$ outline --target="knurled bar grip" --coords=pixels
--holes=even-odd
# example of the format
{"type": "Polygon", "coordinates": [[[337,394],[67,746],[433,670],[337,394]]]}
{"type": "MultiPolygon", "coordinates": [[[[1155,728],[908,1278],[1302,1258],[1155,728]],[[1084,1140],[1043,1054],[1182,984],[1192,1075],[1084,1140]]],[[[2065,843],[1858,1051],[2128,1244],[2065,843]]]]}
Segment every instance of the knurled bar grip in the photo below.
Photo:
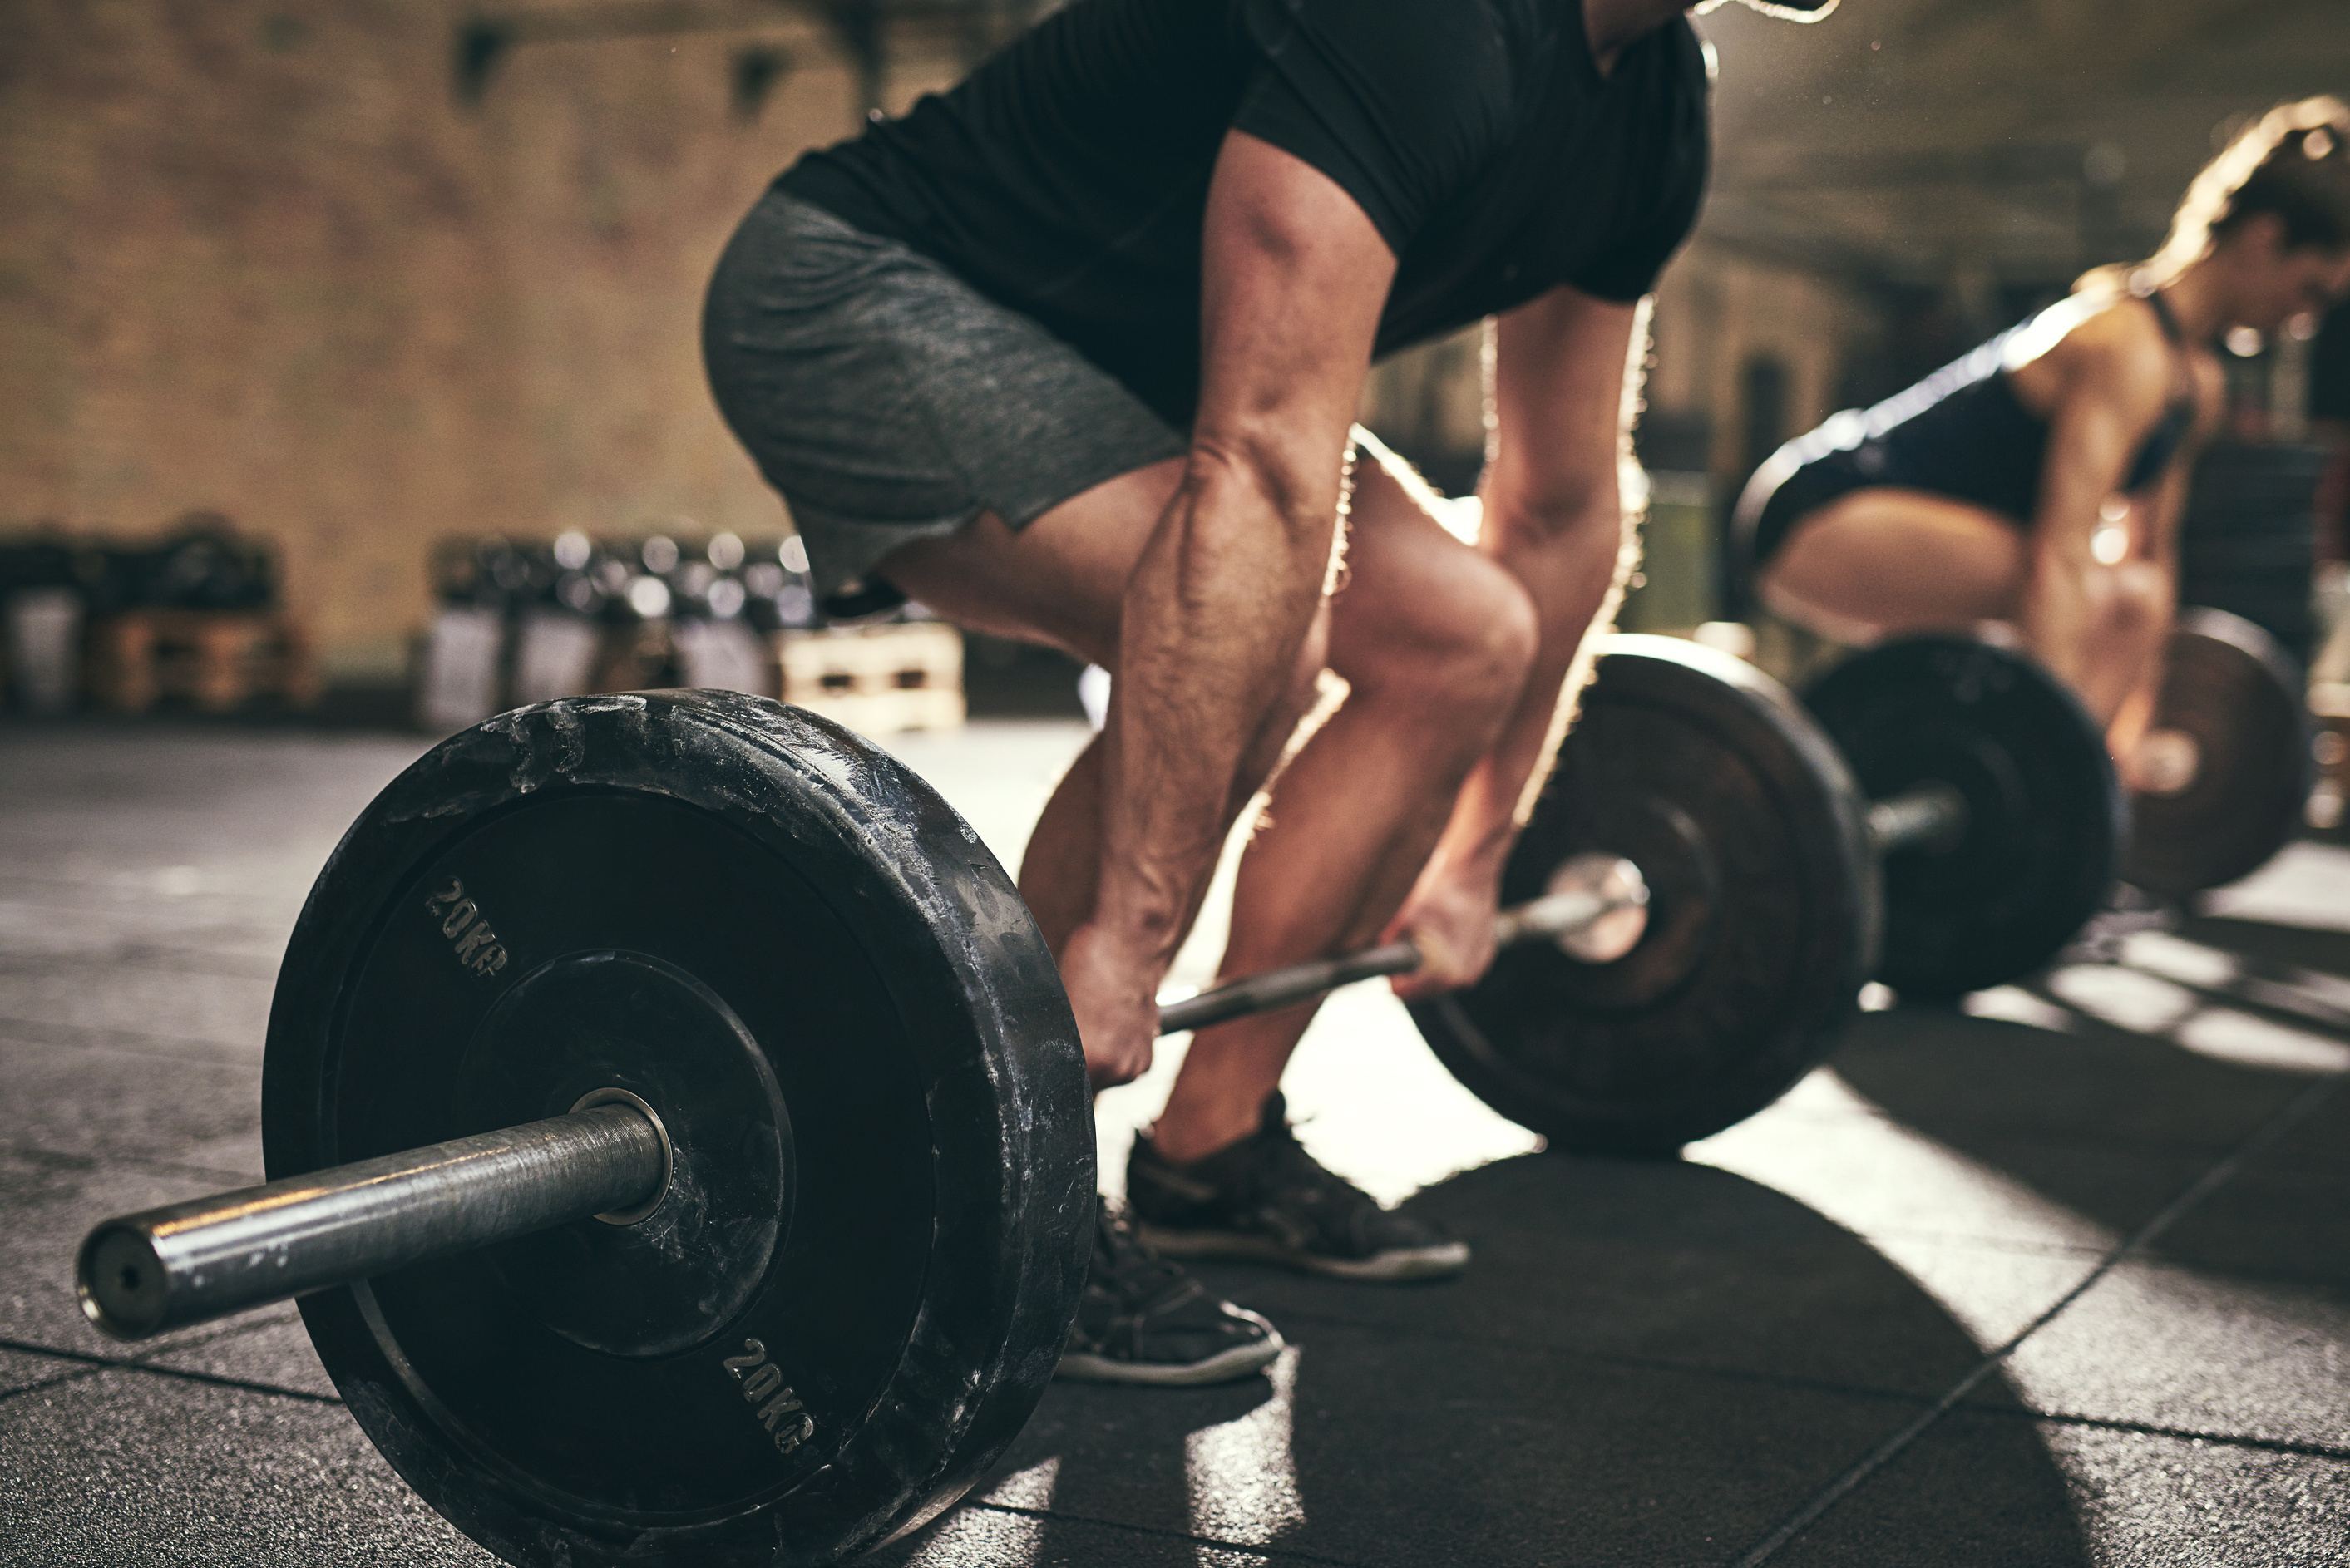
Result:
{"type": "MultiPolygon", "coordinates": [[[[1159,1008],[1159,1033],[1165,1034],[1201,1028],[1238,1017],[1274,1010],[1361,980],[1413,971],[1424,961],[1420,950],[1407,940],[1352,953],[1254,974],[1159,1008]]],[[[1589,928],[1608,914],[1640,903],[1641,896],[1609,897],[1581,891],[1565,891],[1542,897],[1497,914],[1494,926],[1497,947],[1560,937],[1589,928]]]]}
{"type": "Polygon", "coordinates": [[[1968,812],[1963,795],[1952,785],[1927,782],[1866,806],[1866,824],[1869,836],[1880,855],[1910,849],[1953,846],[1967,830],[1968,812]]]}
{"type": "Polygon", "coordinates": [[[639,1206],[662,1189],[670,1158],[664,1135],[645,1114],[627,1104],[602,1104],[558,1116],[120,1218],[100,1225],[84,1241],[78,1262],[78,1294],[91,1323],[116,1338],[140,1338],[597,1215],[639,1206]]]}

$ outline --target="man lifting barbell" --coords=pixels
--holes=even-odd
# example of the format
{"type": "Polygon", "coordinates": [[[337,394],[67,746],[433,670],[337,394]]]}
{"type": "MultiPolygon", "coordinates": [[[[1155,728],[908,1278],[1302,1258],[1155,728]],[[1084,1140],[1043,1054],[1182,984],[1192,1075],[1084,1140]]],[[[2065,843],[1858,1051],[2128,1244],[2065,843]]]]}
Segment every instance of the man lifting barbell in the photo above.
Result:
{"type": "Polygon", "coordinates": [[[2027,649],[2068,683],[2107,732],[2115,761],[2131,787],[2164,792],[2176,748],[2146,744],[2175,611],[2178,532],[2192,452],[2220,414],[2220,371],[2208,344],[2227,327],[2269,334],[2350,294],[2350,107],[2323,97],[2278,108],[2246,129],[2191,184],[2163,248],[2145,265],[2092,272],[2071,296],[1910,389],[1866,410],[1846,410],[1783,447],[1759,469],[1738,506],[1736,530],[1766,606],[1838,641],[1866,643],[1892,634],[1986,621],[2013,624],[2027,649]]]}
{"type": "MultiPolygon", "coordinates": [[[[716,271],[704,336],[717,400],[806,535],[820,591],[849,605],[902,591],[967,627],[1061,647],[1117,673],[1108,723],[1045,808],[1020,877],[1063,971],[1097,1087],[1130,1081],[1150,1062],[1159,985],[1196,911],[1227,829],[1283,757],[1326,664],[1348,683],[1347,700],[1287,763],[1274,811],[1243,863],[1224,971],[1242,974],[1409,931],[1431,961],[1398,989],[1420,993],[1474,979],[1491,960],[1497,881],[1520,805],[1558,741],[1578,649],[1613,597],[1625,543],[1617,478],[1638,302],[1693,222],[1706,171],[1706,62],[1679,0],[1456,8],[1408,0],[1370,4],[1077,0],[946,93],[793,167],[753,210],[716,271]],[[1399,464],[1355,462],[1350,422],[1373,358],[1498,316],[1483,537],[1470,548],[1440,526],[1399,464]]],[[[1311,1003],[1195,1036],[1164,1115],[1129,1165],[1129,1201],[1169,1251],[1260,1255],[1347,1277],[1395,1280],[1457,1272],[1467,1250],[1321,1169],[1289,1134],[1277,1085],[1311,1003]]],[[[1207,1378],[1253,1370],[1280,1347],[1263,1321],[1210,1302],[1107,1219],[1068,1371],[1138,1382],[1207,1378]]]]}

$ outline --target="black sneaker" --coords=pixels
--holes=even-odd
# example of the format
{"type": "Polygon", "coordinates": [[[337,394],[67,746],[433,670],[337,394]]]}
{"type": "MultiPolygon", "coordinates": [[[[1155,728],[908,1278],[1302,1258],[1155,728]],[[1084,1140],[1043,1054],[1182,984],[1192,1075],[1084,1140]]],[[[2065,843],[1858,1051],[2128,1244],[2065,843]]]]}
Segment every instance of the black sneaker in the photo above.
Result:
{"type": "Polygon", "coordinates": [[[1167,1162],[1145,1136],[1137,1137],[1129,1160],[1127,1194],[1145,1241],[1166,1256],[1260,1259],[1348,1280],[1388,1282],[1449,1277],[1465,1268],[1470,1250],[1420,1220],[1384,1210],[1368,1195],[1317,1164],[1297,1141],[1286,1121],[1284,1097],[1276,1092],[1267,1103],[1258,1132],[1239,1143],[1189,1166],[1167,1162]]]}
{"type": "Polygon", "coordinates": [[[1167,1386],[1201,1385],[1232,1380],[1258,1372],[1279,1355],[1285,1343],[1266,1318],[1215,1298],[1186,1271],[1158,1257],[1140,1241],[1125,1214],[1101,1203],[1087,1283],[1058,1367],[1058,1376],[1081,1380],[1167,1386]]]}

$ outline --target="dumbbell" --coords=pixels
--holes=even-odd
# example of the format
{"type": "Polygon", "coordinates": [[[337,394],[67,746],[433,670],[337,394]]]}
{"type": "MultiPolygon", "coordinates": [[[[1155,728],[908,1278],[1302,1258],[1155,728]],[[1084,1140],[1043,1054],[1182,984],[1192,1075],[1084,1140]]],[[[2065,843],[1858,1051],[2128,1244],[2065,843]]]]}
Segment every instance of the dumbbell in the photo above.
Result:
{"type": "Polygon", "coordinates": [[[2237,880],[2263,866],[2298,833],[2314,779],[2314,739],[2303,672],[2273,637],[2251,621],[2215,608],[2183,609],[2166,646],[2165,675],[2154,719],[2138,753],[2138,786],[2132,798],[2132,835],[2123,879],[2160,898],[2178,899],[2237,880]]]}

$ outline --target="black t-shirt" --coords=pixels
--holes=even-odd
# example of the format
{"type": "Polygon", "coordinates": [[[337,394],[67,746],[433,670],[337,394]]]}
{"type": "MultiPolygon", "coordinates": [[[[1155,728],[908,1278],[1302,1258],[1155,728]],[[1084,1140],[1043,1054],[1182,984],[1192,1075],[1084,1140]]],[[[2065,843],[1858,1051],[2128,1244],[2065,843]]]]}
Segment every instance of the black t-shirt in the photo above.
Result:
{"type": "Polygon", "coordinates": [[[1209,179],[1225,131],[1235,128],[1291,151],[1352,194],[1399,261],[1374,350],[1381,356],[1528,301],[1563,281],[1601,298],[1628,302],[1645,293],[1695,221],[1707,166],[1706,62],[1693,32],[1679,19],[1633,43],[1602,78],[1588,46],[1580,0],[1074,0],[944,94],[923,97],[903,119],[876,122],[859,139],[805,156],[777,184],[868,232],[899,239],[951,267],[987,296],[1033,317],[1114,375],[1178,427],[1188,426],[1198,397],[1202,222],[1209,179]]]}

